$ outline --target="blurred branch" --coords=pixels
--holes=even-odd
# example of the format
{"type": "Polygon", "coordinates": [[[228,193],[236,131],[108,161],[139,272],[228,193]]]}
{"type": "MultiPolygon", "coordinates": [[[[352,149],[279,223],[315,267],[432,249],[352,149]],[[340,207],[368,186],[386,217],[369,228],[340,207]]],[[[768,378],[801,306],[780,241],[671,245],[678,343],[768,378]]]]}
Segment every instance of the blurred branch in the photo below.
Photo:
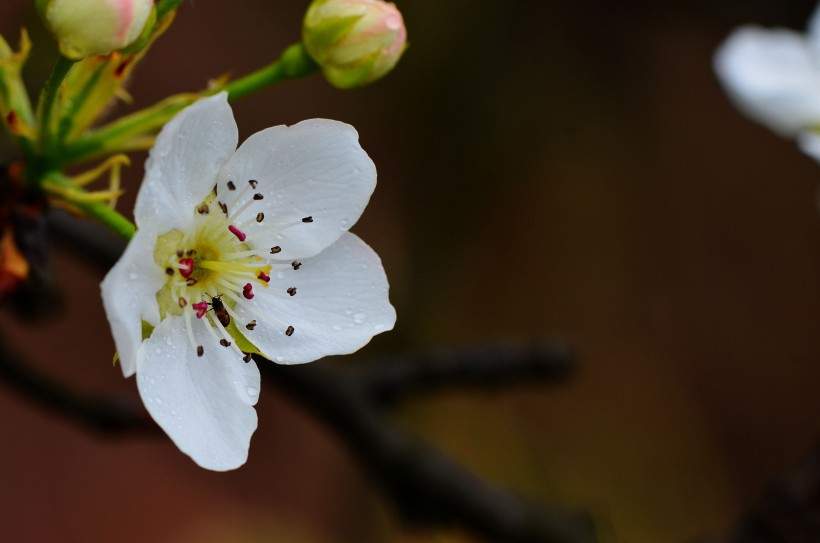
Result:
{"type": "MultiPolygon", "coordinates": [[[[572,368],[572,359],[565,347],[543,345],[529,347],[499,346],[386,359],[352,371],[321,364],[294,367],[278,365],[258,357],[267,384],[272,385],[333,432],[408,522],[426,527],[459,525],[491,541],[547,543],[587,543],[595,540],[593,524],[586,514],[536,506],[490,485],[420,441],[405,435],[383,417],[381,408],[411,394],[464,385],[494,388],[515,383],[556,382],[566,379],[572,368]]],[[[4,350],[0,354],[0,380],[39,405],[102,433],[140,432],[159,435],[158,428],[146,418],[102,398],[81,397],[19,363],[4,350]]],[[[52,238],[107,270],[121,254],[125,243],[65,214],[51,214],[52,238]]]]}
{"type": "Polygon", "coordinates": [[[817,446],[798,466],[785,476],[769,485],[762,498],[747,512],[741,518],[730,537],[726,539],[726,543],[815,543],[820,541],[820,446],[817,446]]]}
{"type": "Polygon", "coordinates": [[[258,361],[267,382],[274,382],[282,392],[315,417],[342,440],[371,478],[393,502],[406,520],[415,524],[430,526],[458,524],[479,534],[491,541],[560,543],[594,541],[594,529],[589,518],[581,514],[535,507],[505,492],[488,485],[462,467],[420,442],[403,435],[379,416],[377,408],[370,402],[356,377],[345,372],[319,364],[298,367],[278,366],[258,356],[258,361]]]}
{"type": "Polygon", "coordinates": [[[0,381],[23,398],[43,409],[82,426],[97,433],[107,435],[138,434],[160,434],[159,429],[144,413],[142,409],[99,396],[84,396],[70,391],[60,383],[40,373],[24,364],[19,356],[8,348],[4,342],[0,342],[0,381]]]}
{"type": "Polygon", "coordinates": [[[376,403],[383,406],[391,405],[410,395],[435,393],[444,388],[469,386],[487,389],[496,389],[521,384],[563,383],[571,376],[574,365],[572,354],[567,347],[558,343],[541,343],[529,345],[504,344],[457,350],[442,350],[429,353],[391,357],[386,360],[380,360],[357,369],[357,377],[368,396],[376,403]]]}

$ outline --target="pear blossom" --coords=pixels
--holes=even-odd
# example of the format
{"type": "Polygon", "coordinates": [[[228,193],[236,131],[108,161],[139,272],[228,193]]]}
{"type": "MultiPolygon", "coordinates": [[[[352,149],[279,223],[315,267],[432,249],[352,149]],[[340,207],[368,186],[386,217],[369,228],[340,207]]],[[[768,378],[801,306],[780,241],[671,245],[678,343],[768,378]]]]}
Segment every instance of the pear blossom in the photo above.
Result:
{"type": "Polygon", "coordinates": [[[345,123],[320,119],[269,128],[252,135],[237,150],[238,132],[225,92],[199,101],[181,112],[161,131],[146,163],[146,175],[137,197],[135,218],[138,229],[122,257],[101,283],[102,297],[125,377],[136,375],[137,386],[148,412],[179,448],[202,467],[218,471],[233,469],[246,462],[250,439],[258,424],[254,406],[260,393],[260,375],[251,352],[281,364],[306,363],[328,355],[352,353],[367,344],[374,335],[392,329],[396,315],[388,299],[388,283],[378,255],[348,229],[359,219],[376,185],[376,167],[359,144],[357,131],[345,123]]]}
{"type": "Polygon", "coordinates": [[[719,48],[714,59],[714,67],[721,83],[737,107],[748,116],[782,136],[795,138],[804,152],[820,162],[820,5],[811,17],[806,34],[786,29],[767,29],[752,25],[742,27],[734,31],[719,48]]]}

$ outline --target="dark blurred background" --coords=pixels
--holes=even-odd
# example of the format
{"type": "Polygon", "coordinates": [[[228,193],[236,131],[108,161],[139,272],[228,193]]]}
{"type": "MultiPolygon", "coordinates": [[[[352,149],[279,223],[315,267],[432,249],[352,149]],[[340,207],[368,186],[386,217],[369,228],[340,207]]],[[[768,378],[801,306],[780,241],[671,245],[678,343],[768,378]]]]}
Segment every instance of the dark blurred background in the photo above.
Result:
{"type": "MultiPolygon", "coordinates": [[[[489,480],[536,501],[584,506],[600,520],[607,542],[692,541],[696,536],[724,533],[773,478],[798,461],[820,437],[820,336],[820,220],[816,201],[820,168],[792,145],[741,117],[723,95],[710,68],[713,51],[734,26],[747,22],[803,28],[814,4],[809,1],[656,2],[450,0],[446,2],[400,1],[412,44],[395,73],[377,85],[355,92],[337,92],[317,77],[269,89],[234,105],[242,138],[270,125],[326,116],[353,124],[380,171],[378,191],[355,230],[379,252],[387,268],[399,317],[396,331],[378,337],[358,356],[559,336],[575,347],[582,365],[577,378],[561,388],[530,385],[493,393],[451,392],[413,401],[396,414],[400,426],[425,438],[489,480]]],[[[258,405],[260,421],[247,466],[228,475],[202,471],[165,439],[103,440],[43,412],[0,388],[0,540],[20,542],[292,542],[471,541],[465,533],[406,533],[338,441],[273,390],[266,389],[258,405]]],[[[209,78],[228,72],[237,76],[272,60],[282,48],[297,39],[306,1],[186,1],[175,24],[137,71],[130,89],[139,107],[178,91],[200,89],[209,78]]],[[[99,271],[66,249],[54,253],[54,270],[66,300],[48,323],[22,324],[4,313],[1,325],[38,367],[82,390],[137,398],[135,383],[110,366],[113,347],[98,296],[99,271]]],[[[0,4],[0,32],[13,42],[22,23],[35,35],[35,52],[26,76],[35,85],[48,74],[50,48],[27,0],[6,0],[0,4]]],[[[129,211],[143,170],[140,156],[131,169],[123,210],[129,211]]]]}

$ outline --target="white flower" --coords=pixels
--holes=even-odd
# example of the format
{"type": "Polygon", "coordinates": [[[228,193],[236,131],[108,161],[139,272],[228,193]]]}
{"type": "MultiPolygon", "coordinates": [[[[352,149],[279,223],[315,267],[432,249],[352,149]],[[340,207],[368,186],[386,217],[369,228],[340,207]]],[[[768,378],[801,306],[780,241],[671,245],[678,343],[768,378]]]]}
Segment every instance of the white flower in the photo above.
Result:
{"type": "Polygon", "coordinates": [[[783,29],[766,29],[755,26],[747,26],[737,29],[721,46],[715,55],[714,66],[719,79],[737,107],[750,117],[783,136],[797,138],[802,150],[814,158],[820,161],[820,88],[820,9],[816,9],[805,34],[783,29]]]}
{"type": "Polygon", "coordinates": [[[318,119],[266,129],[251,136],[237,150],[238,132],[225,92],[191,105],[163,128],[150,155],[134,212],[138,229],[123,255],[102,283],[102,295],[125,377],[136,374],[139,392],[150,414],[182,451],[204,468],[230,470],[246,462],[250,438],[258,423],[254,407],[260,391],[260,373],[246,352],[257,350],[270,360],[285,364],[306,363],[328,355],[352,353],[363,346],[376,334],[393,328],[396,314],[388,299],[388,283],[378,255],[347,229],[360,217],[376,185],[376,168],[358,142],[357,131],[344,123],[318,119]]]}

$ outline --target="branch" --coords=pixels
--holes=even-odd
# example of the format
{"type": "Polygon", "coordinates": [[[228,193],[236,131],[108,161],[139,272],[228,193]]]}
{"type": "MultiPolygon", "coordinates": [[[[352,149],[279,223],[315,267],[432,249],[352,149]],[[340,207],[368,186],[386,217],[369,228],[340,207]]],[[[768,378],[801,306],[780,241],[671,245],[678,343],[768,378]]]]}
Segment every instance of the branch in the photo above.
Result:
{"type": "Polygon", "coordinates": [[[457,524],[474,531],[491,541],[561,543],[594,541],[594,531],[591,521],[584,515],[558,510],[546,510],[532,506],[503,491],[492,487],[436,451],[400,433],[381,419],[373,405],[367,400],[355,377],[322,365],[293,367],[276,365],[262,358],[256,357],[267,381],[276,383],[280,390],[327,427],[341,439],[370,477],[393,502],[406,520],[420,525],[433,526],[457,524]]]}
{"type": "Polygon", "coordinates": [[[741,518],[731,536],[726,539],[727,543],[815,543],[820,540],[820,446],[817,446],[805,460],[786,476],[772,483],[757,504],[741,518]]]}
{"type": "Polygon", "coordinates": [[[461,387],[476,387],[493,390],[513,385],[532,384],[559,384],[568,380],[574,368],[573,356],[567,347],[558,343],[540,343],[529,345],[504,344],[457,350],[442,350],[430,353],[392,357],[369,364],[357,371],[357,378],[368,396],[378,405],[389,406],[411,395],[435,393],[444,388],[461,387]]]}
{"type": "Polygon", "coordinates": [[[160,435],[159,428],[145,416],[144,411],[122,402],[113,401],[100,396],[85,396],[71,392],[58,382],[23,364],[18,356],[0,342],[0,380],[19,395],[46,411],[67,419],[96,433],[111,436],[137,433],[160,435]]]}

